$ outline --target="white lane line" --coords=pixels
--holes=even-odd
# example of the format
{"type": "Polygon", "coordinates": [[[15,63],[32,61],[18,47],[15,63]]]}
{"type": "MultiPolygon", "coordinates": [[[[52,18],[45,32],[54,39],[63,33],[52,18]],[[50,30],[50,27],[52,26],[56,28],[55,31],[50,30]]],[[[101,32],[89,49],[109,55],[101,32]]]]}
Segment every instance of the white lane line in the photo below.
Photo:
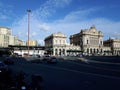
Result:
{"type": "Polygon", "coordinates": [[[67,62],[81,66],[90,67],[97,69],[99,69],[111,71],[120,72],[120,70],[109,69],[98,67],[94,66],[90,66],[90,63],[88,66],[87,64],[85,65],[75,62],[67,61],[67,62]]]}
{"type": "Polygon", "coordinates": [[[40,66],[53,69],[63,70],[66,71],[76,73],[90,75],[100,77],[108,78],[115,79],[120,79],[120,77],[111,76],[99,74],[91,73],[79,71],[65,68],[57,67],[53,66],[43,65],[41,64],[40,66]]]}
{"type": "MultiPolygon", "coordinates": [[[[112,64],[112,65],[120,65],[120,63],[112,63],[112,62],[101,62],[101,61],[90,60],[88,62],[92,62],[92,63],[112,64]]],[[[83,61],[86,60],[85,58],[81,59],[81,58],[78,58],[78,60],[80,60],[83,61]]],[[[88,59],[87,59],[88,60],[88,59]]]]}

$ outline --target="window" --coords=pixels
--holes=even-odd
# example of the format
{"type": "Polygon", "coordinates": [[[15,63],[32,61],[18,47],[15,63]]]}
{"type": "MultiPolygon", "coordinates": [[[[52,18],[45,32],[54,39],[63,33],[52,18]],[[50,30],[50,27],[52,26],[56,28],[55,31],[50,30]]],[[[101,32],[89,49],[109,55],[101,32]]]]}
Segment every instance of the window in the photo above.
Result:
{"type": "Polygon", "coordinates": [[[102,42],[101,40],[101,44],[102,46],[102,42]]]}
{"type": "Polygon", "coordinates": [[[88,41],[87,39],[87,43],[88,45],[88,41]]]}
{"type": "Polygon", "coordinates": [[[61,40],[59,40],[59,41],[61,45],[61,40]]]}
{"type": "Polygon", "coordinates": [[[87,53],[89,53],[89,47],[87,50],[87,53]]]}
{"type": "Polygon", "coordinates": [[[65,40],[63,40],[63,44],[65,44],[65,40]]]}
{"type": "Polygon", "coordinates": [[[56,48],[55,51],[55,55],[57,55],[58,50],[56,48]]]}
{"type": "Polygon", "coordinates": [[[55,40],[56,45],[57,44],[57,40],[55,40]]]}

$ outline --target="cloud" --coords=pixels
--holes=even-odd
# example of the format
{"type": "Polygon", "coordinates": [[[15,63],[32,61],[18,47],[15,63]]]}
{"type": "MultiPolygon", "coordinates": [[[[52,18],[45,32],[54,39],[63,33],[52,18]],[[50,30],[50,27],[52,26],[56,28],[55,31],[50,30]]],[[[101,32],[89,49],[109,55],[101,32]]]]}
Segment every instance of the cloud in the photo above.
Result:
{"type": "Polygon", "coordinates": [[[47,24],[43,23],[42,23],[38,25],[38,28],[41,30],[45,31],[49,31],[50,29],[50,28],[47,24]]]}
{"type": "MultiPolygon", "coordinates": [[[[56,12],[57,8],[62,8],[69,4],[72,0],[49,0],[45,2],[40,8],[36,10],[31,12],[30,15],[30,31],[31,37],[34,36],[34,40],[35,39],[39,40],[40,39],[44,40],[44,36],[45,37],[49,34],[50,34],[52,30],[51,29],[50,23],[47,23],[42,20],[50,16],[55,12],[56,12]]],[[[23,15],[23,18],[18,19],[14,22],[13,23],[11,27],[14,33],[12,34],[17,35],[19,35],[19,38],[23,40],[27,40],[26,33],[27,35],[28,27],[28,20],[27,22],[28,18],[26,14],[24,17],[23,15]],[[21,35],[18,33],[21,32],[21,35]]]]}
{"type": "Polygon", "coordinates": [[[0,20],[7,20],[9,18],[7,16],[1,13],[0,14],[0,20]]]}
{"type": "Polygon", "coordinates": [[[47,2],[45,3],[38,9],[34,11],[32,16],[35,17],[33,16],[38,17],[40,18],[38,19],[46,18],[50,16],[54,13],[56,12],[57,8],[61,8],[65,7],[65,6],[70,4],[72,0],[47,0],[49,1],[45,1],[47,2]]]}
{"type": "Polygon", "coordinates": [[[3,7],[3,3],[0,2],[0,7],[3,7]]]}
{"type": "Polygon", "coordinates": [[[35,37],[39,35],[37,32],[32,32],[30,35],[30,36],[33,40],[34,38],[35,37]]]}
{"type": "MultiPolygon", "coordinates": [[[[68,37],[68,39],[70,35],[78,33],[82,30],[80,29],[88,29],[93,25],[95,25],[98,31],[102,31],[104,35],[104,39],[109,39],[107,38],[112,37],[114,32],[117,31],[115,32],[120,33],[120,21],[116,22],[105,18],[97,17],[89,19],[88,18],[90,14],[95,12],[99,10],[97,9],[96,9],[92,8],[94,9],[90,9],[82,10],[74,11],[65,16],[66,17],[60,20],[57,20],[49,25],[51,27],[52,31],[57,32],[61,31],[61,32],[65,33],[68,37]],[[82,18],[84,19],[81,19],[82,18]]],[[[120,36],[119,37],[120,39],[120,36]]]]}
{"type": "Polygon", "coordinates": [[[97,18],[95,19],[89,20],[77,22],[65,24],[66,23],[62,24],[64,23],[59,24],[59,26],[57,26],[63,28],[63,31],[61,31],[65,33],[69,36],[71,32],[71,34],[79,33],[81,29],[88,29],[93,25],[95,25],[98,31],[102,31],[104,35],[104,39],[106,39],[110,37],[112,37],[114,32],[120,33],[120,29],[119,25],[120,27],[120,22],[116,22],[108,20],[108,19],[97,18]],[[69,31],[70,33],[68,33],[69,31]],[[67,31],[64,31],[65,30],[67,31]]]}
{"type": "MultiPolygon", "coordinates": [[[[89,17],[94,13],[99,12],[100,9],[98,8],[93,8],[79,9],[75,11],[71,11],[71,12],[64,16],[64,18],[58,20],[54,20],[51,22],[47,22],[47,21],[43,19],[46,18],[54,14],[55,11],[56,13],[57,8],[62,8],[66,6],[67,5],[69,5],[72,0],[48,0],[47,2],[43,4],[40,8],[36,10],[31,12],[30,23],[30,39],[34,39],[38,40],[39,43],[43,45],[44,43],[44,38],[52,34],[52,33],[61,32],[67,35],[67,39],[69,42],[69,36],[73,34],[79,33],[81,30],[82,29],[88,29],[93,25],[95,25],[97,29],[103,32],[104,36],[104,38],[108,38],[112,36],[114,32],[120,33],[120,21],[116,22],[113,21],[105,18],[97,17],[89,17]]],[[[15,34],[19,35],[19,38],[23,40],[27,40],[26,34],[28,29],[27,15],[26,15],[22,18],[14,22],[12,27],[11,27],[14,33],[15,34]],[[21,32],[21,36],[19,33],[17,32],[21,32]]]]}
{"type": "Polygon", "coordinates": [[[39,39],[38,42],[39,45],[44,45],[44,40],[43,39],[39,39]]]}
{"type": "Polygon", "coordinates": [[[113,35],[116,36],[120,36],[120,33],[116,32],[114,32],[113,35]]]}
{"type": "Polygon", "coordinates": [[[70,12],[69,14],[64,17],[64,19],[58,21],[61,22],[67,22],[65,23],[70,22],[77,22],[78,20],[78,22],[82,20],[82,21],[88,19],[87,17],[92,13],[97,12],[95,11],[99,10],[99,8],[91,8],[87,9],[81,9],[74,11],[70,12]]]}
{"type": "MultiPolygon", "coordinates": [[[[13,7],[11,6],[12,5],[4,4],[0,2],[0,20],[3,20],[2,21],[2,22],[8,20],[12,17],[13,13],[11,9],[13,7]]],[[[1,21],[0,21],[0,22],[1,22],[1,21]]]]}

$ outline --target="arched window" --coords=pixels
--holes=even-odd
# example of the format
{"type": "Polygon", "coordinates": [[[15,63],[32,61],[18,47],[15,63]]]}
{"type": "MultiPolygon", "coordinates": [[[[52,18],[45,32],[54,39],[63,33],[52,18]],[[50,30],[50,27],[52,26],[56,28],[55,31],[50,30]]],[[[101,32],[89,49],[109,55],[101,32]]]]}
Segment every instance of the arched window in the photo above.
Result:
{"type": "Polygon", "coordinates": [[[101,44],[102,46],[102,41],[100,42],[101,44]]]}
{"type": "Polygon", "coordinates": [[[59,49],[59,55],[61,55],[61,49],[59,49]]]}
{"type": "Polygon", "coordinates": [[[99,53],[99,50],[97,48],[97,53],[99,53]]]}
{"type": "Polygon", "coordinates": [[[63,49],[63,56],[65,53],[65,49],[63,49]]]}
{"type": "Polygon", "coordinates": [[[87,45],[89,43],[87,39],[87,45]]]}
{"type": "Polygon", "coordinates": [[[56,52],[59,50],[55,49],[55,55],[59,54],[56,52]]]}
{"type": "Polygon", "coordinates": [[[90,52],[92,55],[92,49],[91,47],[90,52]]]}
{"type": "Polygon", "coordinates": [[[101,52],[102,54],[102,50],[101,48],[101,52]]]}
{"type": "Polygon", "coordinates": [[[94,54],[96,52],[95,48],[94,50],[94,54]]]}
{"type": "Polygon", "coordinates": [[[87,53],[89,53],[89,47],[87,50],[87,53]]]}

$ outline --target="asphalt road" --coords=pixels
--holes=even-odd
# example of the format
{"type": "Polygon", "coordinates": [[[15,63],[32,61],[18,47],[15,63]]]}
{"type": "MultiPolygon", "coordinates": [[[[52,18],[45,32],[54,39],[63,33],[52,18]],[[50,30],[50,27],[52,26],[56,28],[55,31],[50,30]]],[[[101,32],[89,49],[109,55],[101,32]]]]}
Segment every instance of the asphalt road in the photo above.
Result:
{"type": "MultiPolygon", "coordinates": [[[[102,62],[98,60],[92,61],[92,58],[90,61],[87,57],[87,61],[82,61],[77,59],[75,60],[58,60],[60,61],[56,64],[48,64],[44,62],[40,63],[32,63],[27,61],[23,58],[14,58],[16,64],[8,66],[11,68],[16,72],[21,71],[21,70],[25,72],[26,72],[26,79],[29,84],[30,82],[30,78],[32,74],[40,74],[43,78],[43,90],[120,90],[120,65],[118,62],[117,64],[112,62],[102,62]]],[[[102,57],[99,58],[102,59],[102,57]]]]}

